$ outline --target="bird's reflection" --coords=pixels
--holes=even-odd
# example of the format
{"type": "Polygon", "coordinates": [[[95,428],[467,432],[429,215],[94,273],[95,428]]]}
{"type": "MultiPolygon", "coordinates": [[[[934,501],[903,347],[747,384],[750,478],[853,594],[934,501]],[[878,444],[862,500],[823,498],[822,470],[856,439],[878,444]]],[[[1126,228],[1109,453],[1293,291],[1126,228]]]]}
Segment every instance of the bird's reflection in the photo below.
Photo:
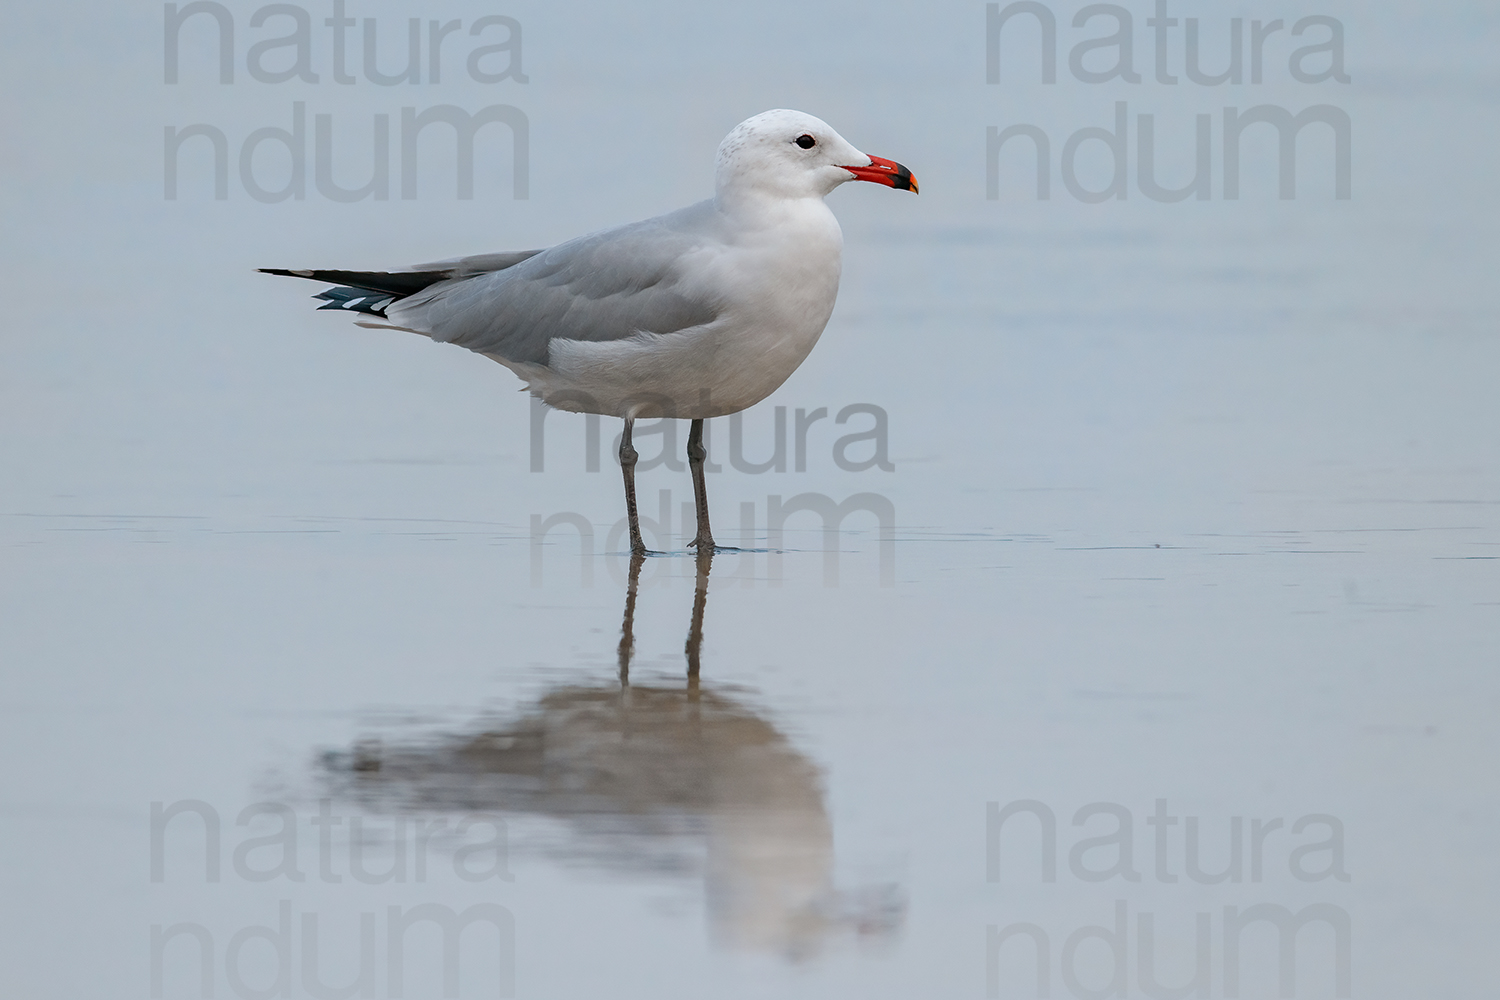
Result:
{"type": "Polygon", "coordinates": [[[703,874],[711,932],[719,944],[800,958],[816,953],[831,936],[847,930],[863,937],[890,937],[899,927],[905,912],[900,890],[892,884],[844,892],[834,889],[832,833],[818,768],[748,702],[746,692],[700,683],[700,660],[712,551],[697,556],[694,602],[686,644],[687,678],[682,686],[632,684],[633,624],[643,557],[631,558],[618,656],[618,683],[559,686],[504,722],[493,720],[405,745],[363,742],[347,753],[327,755],[325,765],[338,788],[372,810],[435,813],[484,811],[561,820],[566,834],[550,847],[568,858],[653,874],[703,874]]]}

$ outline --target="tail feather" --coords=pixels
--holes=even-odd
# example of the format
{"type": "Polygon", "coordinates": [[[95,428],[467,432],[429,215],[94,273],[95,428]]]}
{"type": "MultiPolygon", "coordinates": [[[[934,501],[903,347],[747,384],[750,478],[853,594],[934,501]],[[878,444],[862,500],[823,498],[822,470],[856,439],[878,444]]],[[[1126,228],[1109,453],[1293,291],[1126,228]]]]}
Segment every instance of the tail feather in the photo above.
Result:
{"type": "Polygon", "coordinates": [[[312,297],[316,299],[325,300],[326,304],[319,306],[318,310],[345,310],[372,314],[385,317],[385,309],[399,297],[381,292],[375,292],[353,287],[341,286],[328,289],[312,297]]]}
{"type": "Polygon", "coordinates": [[[318,310],[338,310],[359,312],[385,317],[387,307],[399,300],[415,294],[436,283],[452,279],[463,279],[510,267],[541,252],[536,250],[487,254],[424,265],[415,270],[394,272],[373,272],[338,270],[261,268],[261,273],[310,279],[337,285],[312,297],[326,301],[318,310]]]}

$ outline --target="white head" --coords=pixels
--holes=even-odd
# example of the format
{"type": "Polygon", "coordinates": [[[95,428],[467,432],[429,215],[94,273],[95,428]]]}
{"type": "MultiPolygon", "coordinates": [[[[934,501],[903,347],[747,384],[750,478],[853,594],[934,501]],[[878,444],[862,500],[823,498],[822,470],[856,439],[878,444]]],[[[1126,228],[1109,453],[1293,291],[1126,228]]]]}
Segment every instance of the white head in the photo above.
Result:
{"type": "Polygon", "coordinates": [[[716,189],[718,198],[751,192],[781,198],[822,197],[848,180],[867,180],[915,192],[918,186],[905,166],[860,152],[822,120],[798,111],[781,109],[764,112],[741,123],[727,135],[718,148],[716,164],[716,189]]]}

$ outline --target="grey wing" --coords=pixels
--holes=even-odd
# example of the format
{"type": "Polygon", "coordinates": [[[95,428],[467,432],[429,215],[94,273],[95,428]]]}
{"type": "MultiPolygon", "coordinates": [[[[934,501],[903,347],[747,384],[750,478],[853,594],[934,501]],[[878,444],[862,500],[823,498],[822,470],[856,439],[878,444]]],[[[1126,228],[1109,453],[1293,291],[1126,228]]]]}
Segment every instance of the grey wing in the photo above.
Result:
{"type": "Polygon", "coordinates": [[[412,270],[421,272],[444,271],[449,279],[461,279],[506,269],[545,251],[543,250],[497,252],[456,258],[414,266],[412,270]]]}
{"type": "Polygon", "coordinates": [[[582,237],[530,256],[500,271],[476,266],[474,277],[456,276],[397,303],[389,310],[393,320],[437,339],[509,361],[546,365],[552,340],[612,341],[643,333],[669,333],[713,322],[722,306],[691,285],[685,272],[685,258],[715,242],[715,212],[708,202],[666,216],[582,237]]]}

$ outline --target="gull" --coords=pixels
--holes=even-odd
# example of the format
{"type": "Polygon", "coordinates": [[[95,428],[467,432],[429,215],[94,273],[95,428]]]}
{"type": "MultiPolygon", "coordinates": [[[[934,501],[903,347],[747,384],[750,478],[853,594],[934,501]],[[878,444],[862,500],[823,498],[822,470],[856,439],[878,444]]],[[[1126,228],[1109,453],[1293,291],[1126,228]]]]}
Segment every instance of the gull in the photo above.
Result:
{"type": "Polygon", "coordinates": [[[633,422],[646,415],[691,420],[687,454],[695,493],[697,532],[691,544],[701,554],[715,551],[705,493],[703,421],[749,408],[775,391],[805,359],[823,332],[834,307],[841,271],[842,232],[823,198],[844,182],[860,179],[915,193],[919,186],[906,166],[861,152],[820,119],[798,111],[779,109],[758,114],[732,129],[717,149],[714,197],[665,215],[580,237],[545,249],[481,254],[386,272],[265,268],[265,272],[338,284],[315,295],[324,308],[358,313],[360,326],[414,332],[492,358],[522,378],[530,392],[554,408],[624,418],[619,455],[624,482],[632,555],[650,555],[641,538],[635,496],[633,422]]]}

